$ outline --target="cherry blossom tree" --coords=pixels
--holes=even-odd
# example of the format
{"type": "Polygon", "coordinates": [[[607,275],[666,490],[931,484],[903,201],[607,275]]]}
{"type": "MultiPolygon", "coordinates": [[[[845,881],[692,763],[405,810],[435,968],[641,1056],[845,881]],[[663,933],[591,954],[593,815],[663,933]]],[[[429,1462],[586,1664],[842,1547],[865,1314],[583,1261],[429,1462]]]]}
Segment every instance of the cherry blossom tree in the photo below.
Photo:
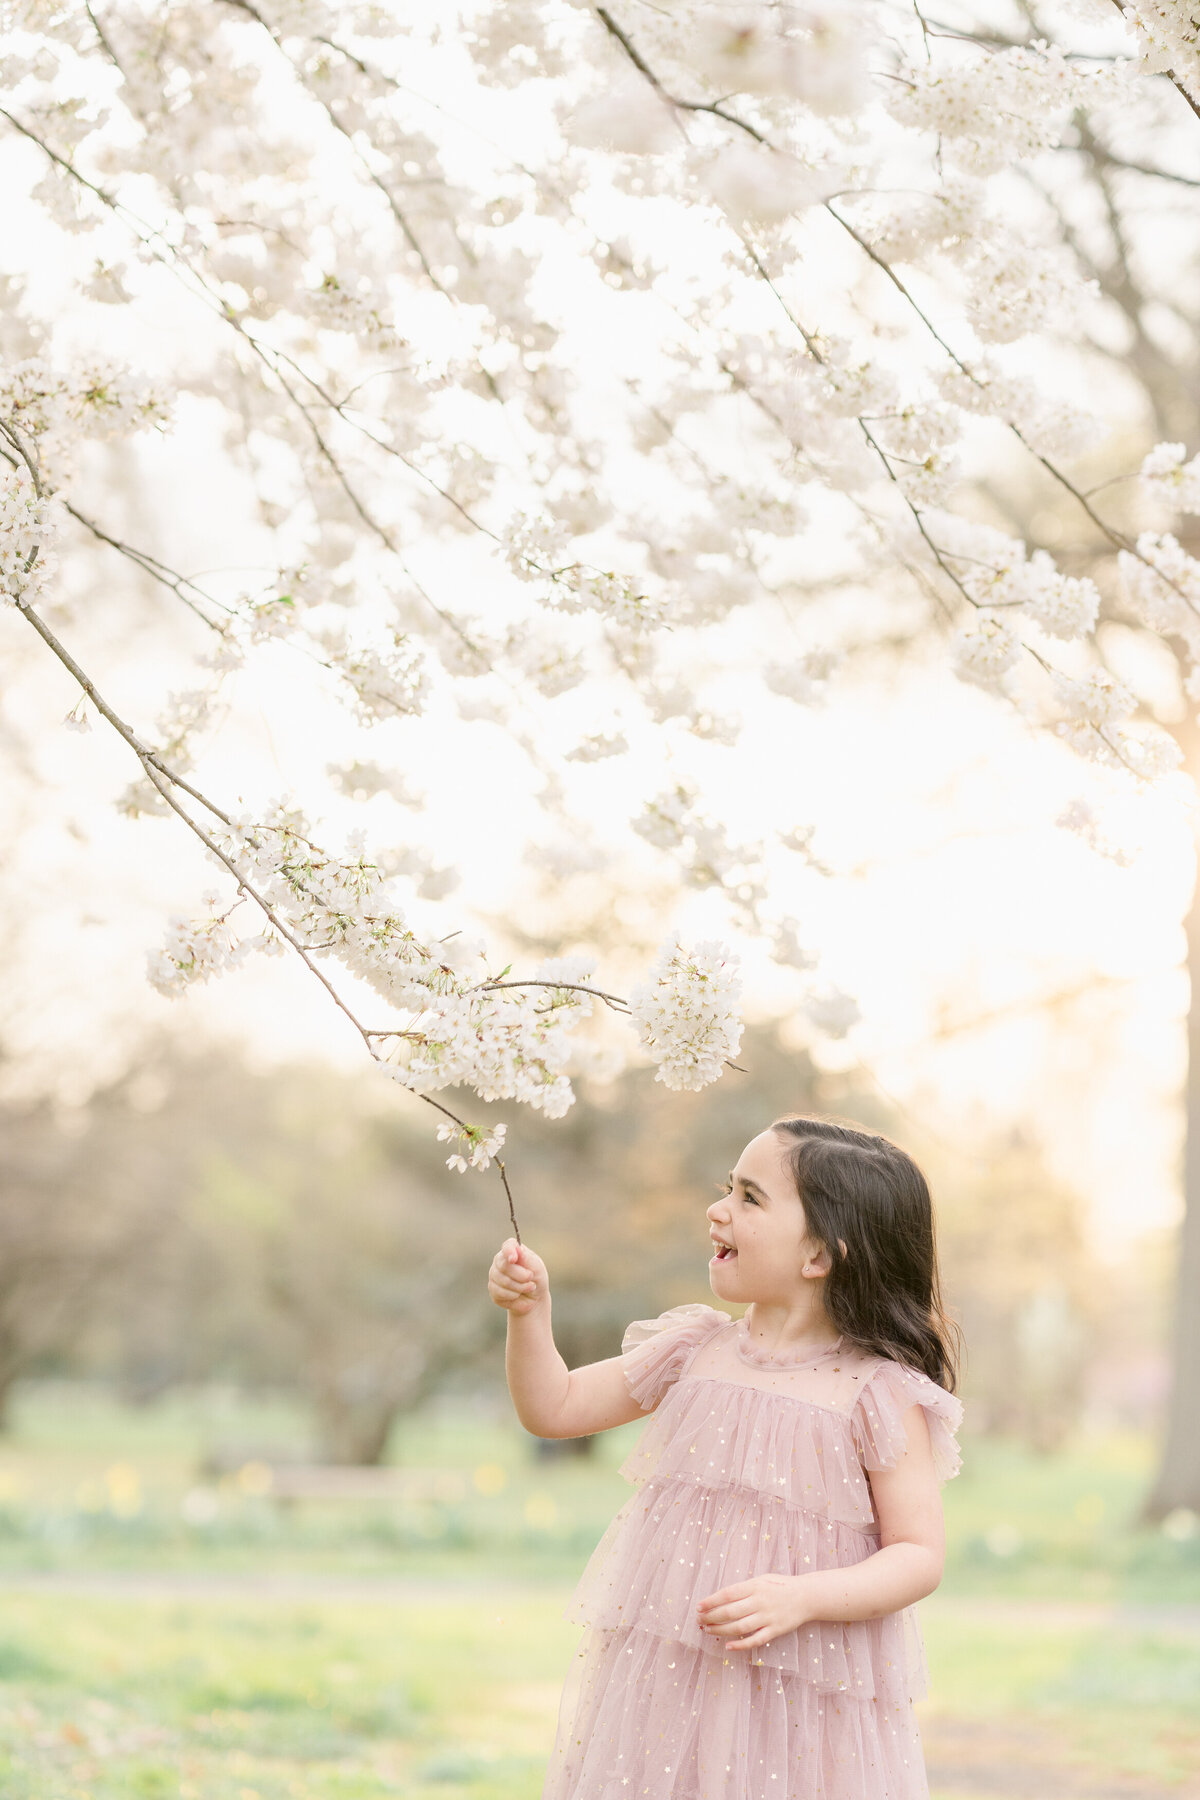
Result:
{"type": "MultiPolygon", "coordinates": [[[[699,1088],[738,1054],[737,958],[725,942],[672,939],[626,1000],[581,957],[515,970],[460,928],[448,871],[414,841],[390,856],[322,825],[330,792],[406,797],[401,750],[444,718],[498,727],[522,758],[553,856],[594,856],[597,765],[625,763],[631,839],[701,893],[729,939],[764,948],[789,975],[815,1029],[844,1033],[856,1013],[776,894],[822,872],[805,819],[786,820],[772,842],[743,842],[705,806],[705,772],[736,749],[745,713],[816,704],[861,648],[939,632],[955,672],[1063,741],[1113,782],[1171,781],[1182,755],[1106,627],[1163,647],[1187,703],[1200,698],[1200,570],[1185,525],[1200,509],[1195,416],[1170,404],[1161,370],[1194,355],[1177,297],[1197,257],[1195,217],[1146,216],[1144,192],[1187,196],[1200,124],[1198,26],[1175,0],[974,0],[931,11],[896,0],[579,5],[553,0],[427,9],[307,0],[9,3],[3,107],[12,177],[38,211],[27,267],[10,270],[9,367],[0,382],[0,589],[80,690],[68,723],[115,732],[137,770],[123,809],[174,816],[216,865],[213,887],[151,957],[151,980],[174,993],[263,953],[299,961],[384,1070],[437,1112],[452,1166],[501,1169],[504,1127],[481,1127],[440,1099],[451,1087],[561,1115],[571,1103],[571,1050],[596,1005],[628,1016],[662,1081],[699,1088]],[[138,537],[113,515],[96,474],[104,442],[194,432],[202,415],[255,508],[257,564],[198,572],[187,505],[138,537]],[[264,771],[246,771],[249,804],[214,789],[205,772],[215,720],[243,704],[265,669],[350,714],[365,747],[318,791],[271,800],[264,771]],[[145,720],[118,697],[135,683],[94,617],[124,581],[157,588],[189,673],[145,720]],[[1072,525],[1065,550],[993,502],[991,473],[1019,466],[1072,525]],[[49,259],[66,272],[59,314],[39,310],[36,276],[49,259]],[[172,355],[152,352],[163,319],[180,322],[172,355]]],[[[1200,1504],[1195,1460],[1162,1487],[1161,1504],[1200,1504]]],[[[1097,819],[1082,801],[1066,822],[1104,849],[1097,819]]],[[[1200,1257],[1200,1196],[1185,1235],[1185,1271],[1200,1257]]]]}

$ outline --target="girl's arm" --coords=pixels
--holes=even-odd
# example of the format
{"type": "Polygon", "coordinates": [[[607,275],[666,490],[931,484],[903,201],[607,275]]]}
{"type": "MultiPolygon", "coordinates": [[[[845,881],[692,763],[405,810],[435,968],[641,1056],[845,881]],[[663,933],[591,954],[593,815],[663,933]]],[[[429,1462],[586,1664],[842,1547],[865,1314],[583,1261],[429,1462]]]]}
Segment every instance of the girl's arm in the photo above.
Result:
{"type": "Polygon", "coordinates": [[[755,1649],[786,1632],[816,1621],[848,1622],[876,1618],[900,1610],[933,1592],[940,1582],[944,1561],[944,1529],[940,1496],[924,1411],[918,1404],[904,1413],[907,1446],[893,1468],[871,1472],[870,1480],[881,1529],[881,1548],[856,1565],[792,1576],[768,1575],[722,1589],[700,1602],[697,1614],[702,1627],[734,1649],[755,1649]]]}
{"type": "Polygon", "coordinates": [[[492,1300],[508,1312],[506,1367],[508,1386],[518,1418],[527,1431],[541,1438],[568,1438],[588,1435],[646,1416],[626,1386],[622,1359],[618,1357],[569,1371],[555,1344],[551,1324],[551,1304],[547,1268],[541,1258],[511,1237],[502,1245],[490,1267],[488,1285],[492,1300]]]}

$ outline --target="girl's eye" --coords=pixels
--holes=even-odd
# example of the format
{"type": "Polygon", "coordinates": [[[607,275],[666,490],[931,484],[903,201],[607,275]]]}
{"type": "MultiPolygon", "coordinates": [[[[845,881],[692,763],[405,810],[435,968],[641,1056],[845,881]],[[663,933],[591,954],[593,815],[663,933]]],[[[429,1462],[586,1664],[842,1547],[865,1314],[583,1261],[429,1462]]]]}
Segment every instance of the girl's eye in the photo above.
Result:
{"type": "MultiPolygon", "coordinates": [[[[719,1184],[721,1195],[728,1196],[734,1193],[733,1185],[730,1181],[726,1180],[719,1184]]],[[[743,1189],[741,1197],[744,1202],[755,1205],[759,1204],[755,1198],[743,1189]]]]}

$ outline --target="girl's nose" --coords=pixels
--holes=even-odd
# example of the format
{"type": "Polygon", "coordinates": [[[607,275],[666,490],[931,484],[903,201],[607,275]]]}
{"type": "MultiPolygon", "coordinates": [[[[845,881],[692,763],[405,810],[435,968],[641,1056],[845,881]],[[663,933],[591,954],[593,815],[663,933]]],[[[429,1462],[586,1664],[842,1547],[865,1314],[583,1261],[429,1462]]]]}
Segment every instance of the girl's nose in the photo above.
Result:
{"type": "Polygon", "coordinates": [[[706,1216],[710,1222],[715,1223],[719,1221],[723,1215],[724,1209],[724,1205],[723,1201],[716,1201],[706,1211],[706,1216]]]}

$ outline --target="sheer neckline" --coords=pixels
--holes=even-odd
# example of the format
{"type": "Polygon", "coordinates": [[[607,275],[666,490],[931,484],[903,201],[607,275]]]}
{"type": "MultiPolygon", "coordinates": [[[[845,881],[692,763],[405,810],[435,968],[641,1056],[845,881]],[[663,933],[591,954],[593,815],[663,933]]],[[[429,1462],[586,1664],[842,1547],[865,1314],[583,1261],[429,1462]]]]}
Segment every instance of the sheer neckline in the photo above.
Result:
{"type": "Polygon", "coordinates": [[[745,1316],[735,1321],[735,1346],[740,1359],[756,1366],[771,1368],[795,1368],[813,1365],[839,1353],[843,1346],[843,1337],[839,1336],[833,1343],[812,1351],[788,1354],[776,1354],[760,1349],[751,1342],[747,1320],[745,1316]]]}

